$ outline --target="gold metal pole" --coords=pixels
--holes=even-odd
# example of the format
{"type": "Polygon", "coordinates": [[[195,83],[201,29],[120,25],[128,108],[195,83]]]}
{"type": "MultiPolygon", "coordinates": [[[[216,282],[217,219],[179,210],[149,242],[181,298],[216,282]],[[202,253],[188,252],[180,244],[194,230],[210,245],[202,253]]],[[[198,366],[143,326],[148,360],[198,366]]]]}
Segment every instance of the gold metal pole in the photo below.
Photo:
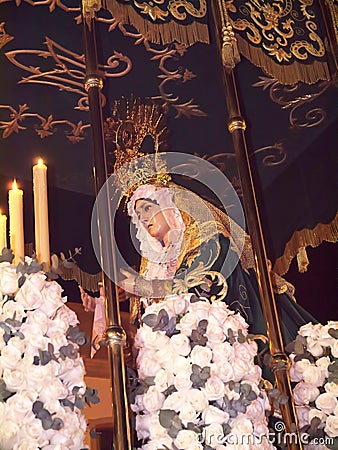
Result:
{"type": "MultiPolygon", "coordinates": [[[[298,423],[289,376],[290,362],[284,351],[277,310],[267,262],[267,258],[265,245],[249,159],[245,136],[246,125],[241,113],[238,97],[233,66],[227,64],[223,57],[222,71],[228,112],[229,116],[228,129],[231,133],[235,150],[243,192],[244,203],[249,231],[255,256],[257,277],[263,313],[266,324],[272,359],[272,369],[275,376],[277,387],[282,394],[288,396],[288,402],[280,407],[285,428],[285,432],[296,438],[287,442],[289,450],[297,450],[302,448],[301,442],[298,430],[298,423]]],[[[222,35],[218,42],[224,53],[224,46],[231,45],[230,39],[224,40],[224,36],[231,32],[225,22],[227,18],[224,1],[213,2],[213,10],[216,32],[216,36],[222,35]]]]}
{"type": "MultiPolygon", "coordinates": [[[[105,334],[105,339],[108,346],[113,406],[113,436],[114,450],[131,450],[131,441],[129,420],[125,370],[123,349],[126,343],[126,335],[121,324],[117,287],[106,274],[102,273],[105,296],[106,312],[108,324],[105,334]]],[[[106,163],[101,102],[101,90],[103,85],[102,77],[98,70],[94,20],[95,12],[92,17],[83,18],[86,65],[86,73],[85,88],[88,94],[92,135],[94,159],[94,174],[96,195],[104,185],[108,191],[108,187],[105,183],[108,177],[108,172],[106,163]]],[[[110,218],[109,196],[107,191],[106,198],[106,206],[97,202],[98,231],[99,235],[101,266],[107,268],[103,263],[111,262],[111,266],[109,273],[114,273],[116,279],[116,272],[115,253],[112,244],[112,236],[114,232],[110,218]]]]}

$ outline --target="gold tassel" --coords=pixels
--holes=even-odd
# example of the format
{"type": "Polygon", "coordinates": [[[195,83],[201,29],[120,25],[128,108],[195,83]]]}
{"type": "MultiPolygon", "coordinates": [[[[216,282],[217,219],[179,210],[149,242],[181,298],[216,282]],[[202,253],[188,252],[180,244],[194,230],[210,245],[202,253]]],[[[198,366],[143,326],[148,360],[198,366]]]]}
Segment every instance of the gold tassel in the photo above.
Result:
{"type": "Polygon", "coordinates": [[[86,20],[89,20],[94,18],[95,16],[95,12],[99,11],[102,7],[102,3],[101,0],[82,0],[82,8],[83,14],[86,20]]]}
{"type": "Polygon", "coordinates": [[[301,273],[305,273],[307,270],[309,263],[309,261],[306,250],[306,247],[300,247],[299,251],[297,253],[297,257],[298,271],[301,273]]]}
{"type": "Polygon", "coordinates": [[[320,245],[323,241],[332,242],[337,242],[338,238],[338,212],[334,218],[329,224],[317,224],[312,230],[306,229],[294,232],[291,238],[285,246],[283,255],[276,260],[273,269],[278,275],[284,275],[289,269],[291,262],[301,249],[310,246],[314,248],[320,245]]]}
{"type": "Polygon", "coordinates": [[[222,28],[222,62],[224,66],[229,69],[233,69],[240,61],[240,54],[238,49],[237,40],[230,21],[224,1],[218,0],[218,7],[220,15],[221,22],[222,28]]]}

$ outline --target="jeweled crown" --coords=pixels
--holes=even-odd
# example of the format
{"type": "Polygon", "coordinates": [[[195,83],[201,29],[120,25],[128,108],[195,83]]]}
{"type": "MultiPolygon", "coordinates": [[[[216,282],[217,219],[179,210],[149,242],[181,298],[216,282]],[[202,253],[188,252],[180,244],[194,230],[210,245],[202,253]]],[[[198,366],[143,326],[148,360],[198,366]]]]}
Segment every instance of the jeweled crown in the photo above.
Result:
{"type": "Polygon", "coordinates": [[[140,98],[133,98],[127,99],[123,97],[115,101],[113,106],[112,115],[106,121],[106,139],[113,141],[115,158],[114,167],[114,181],[116,185],[121,191],[121,197],[125,196],[128,198],[137,187],[143,184],[150,183],[166,184],[170,181],[170,177],[167,173],[167,168],[165,160],[159,152],[160,147],[165,147],[167,134],[166,119],[160,105],[152,103],[150,100],[142,102],[140,98]],[[141,150],[144,141],[147,136],[152,137],[154,150],[151,158],[141,158],[148,155],[141,150]]]}

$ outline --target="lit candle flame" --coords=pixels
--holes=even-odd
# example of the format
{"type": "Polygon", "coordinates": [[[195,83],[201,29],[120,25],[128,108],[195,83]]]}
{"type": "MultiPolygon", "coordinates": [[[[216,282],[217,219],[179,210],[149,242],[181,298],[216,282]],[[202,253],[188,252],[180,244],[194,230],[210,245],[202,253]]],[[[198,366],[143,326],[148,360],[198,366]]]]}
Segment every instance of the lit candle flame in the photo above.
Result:
{"type": "Polygon", "coordinates": [[[38,166],[40,166],[40,167],[44,165],[44,162],[42,158],[39,158],[38,161],[38,166]]]}
{"type": "Polygon", "coordinates": [[[17,190],[18,188],[18,186],[15,178],[12,184],[12,188],[13,190],[17,190]]]}

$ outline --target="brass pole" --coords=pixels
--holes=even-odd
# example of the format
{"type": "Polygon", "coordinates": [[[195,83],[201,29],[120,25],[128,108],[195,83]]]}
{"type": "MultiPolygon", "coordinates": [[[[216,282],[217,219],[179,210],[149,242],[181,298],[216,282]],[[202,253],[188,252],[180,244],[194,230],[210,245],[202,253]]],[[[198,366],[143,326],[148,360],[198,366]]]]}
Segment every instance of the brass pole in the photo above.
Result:
{"type": "MultiPolygon", "coordinates": [[[[285,353],[280,328],[278,314],[269,272],[265,245],[250,164],[247,146],[244,132],[246,128],[245,122],[241,114],[233,68],[222,65],[222,71],[228,112],[229,116],[228,129],[232,135],[243,193],[245,211],[255,257],[256,269],[263,314],[265,319],[272,360],[272,369],[274,373],[277,387],[282,394],[288,396],[288,402],[280,407],[285,428],[285,432],[296,438],[287,443],[290,450],[302,449],[302,444],[299,436],[297,415],[295,409],[289,375],[290,364],[289,359],[285,353]]],[[[222,26],[220,16],[225,13],[214,7],[213,11],[217,37],[222,26]]],[[[219,7],[224,2],[217,2],[219,7]]],[[[223,41],[221,36],[219,43],[223,41]]]]}
{"type": "MultiPolygon", "coordinates": [[[[102,272],[108,326],[105,332],[105,338],[108,348],[112,392],[113,426],[113,441],[115,450],[131,450],[131,444],[126,383],[123,348],[126,342],[126,336],[121,324],[117,287],[106,274],[102,272]]],[[[101,90],[103,86],[103,80],[97,66],[97,53],[95,35],[95,24],[93,18],[83,18],[85,49],[86,70],[85,89],[88,94],[91,124],[94,161],[94,175],[96,196],[104,185],[108,191],[108,187],[105,183],[108,177],[108,172],[106,163],[101,102],[101,90]]],[[[111,260],[111,268],[116,278],[116,272],[115,255],[112,240],[113,231],[110,218],[109,196],[107,191],[106,198],[106,205],[102,205],[102,202],[97,202],[98,231],[99,235],[101,266],[107,268],[103,263],[111,260]]]]}

